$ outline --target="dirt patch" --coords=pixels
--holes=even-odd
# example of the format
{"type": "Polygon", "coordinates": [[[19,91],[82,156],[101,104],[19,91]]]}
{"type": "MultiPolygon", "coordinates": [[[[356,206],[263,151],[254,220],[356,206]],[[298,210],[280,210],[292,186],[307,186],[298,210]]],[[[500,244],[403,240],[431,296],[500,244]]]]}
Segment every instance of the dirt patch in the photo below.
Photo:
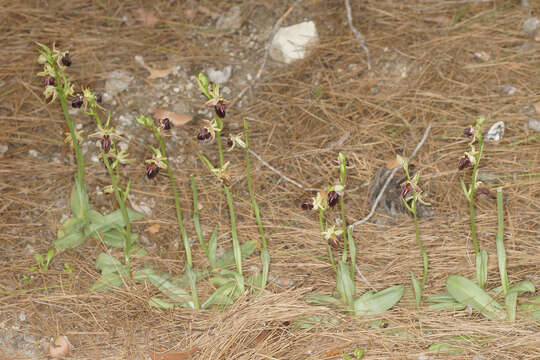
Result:
{"type": "MultiPolygon", "coordinates": [[[[408,289],[400,304],[376,318],[353,317],[331,308],[308,305],[304,298],[312,292],[331,294],[335,291],[335,273],[328,262],[316,215],[299,210],[301,202],[315,195],[312,189],[334,184],[338,176],[334,161],[341,150],[350,160],[347,222],[352,223],[370,213],[368,185],[379,169],[398,154],[410,154],[430,123],[434,127],[414,162],[435,215],[420,220],[420,231],[430,259],[430,274],[425,293],[443,293],[447,276],[454,273],[474,278],[474,251],[471,244],[467,203],[460,186],[457,163],[468,145],[461,132],[479,116],[487,116],[486,129],[498,120],[506,123],[503,140],[487,143],[480,171],[488,188],[505,188],[505,230],[510,281],[528,280],[540,287],[540,231],[538,212],[540,201],[540,138],[533,125],[538,120],[540,52],[537,30],[522,25],[540,12],[538,4],[524,10],[518,1],[469,2],[377,1],[352,2],[354,25],[364,34],[371,53],[371,70],[367,67],[365,53],[348,27],[343,1],[308,0],[298,3],[283,21],[285,26],[312,19],[321,39],[309,58],[287,66],[269,61],[254,87],[249,84],[258,72],[273,25],[294,3],[279,1],[254,2],[158,1],[147,7],[130,2],[58,2],[37,7],[34,1],[4,1],[0,22],[4,41],[0,53],[0,167],[1,171],[0,310],[0,358],[42,358],[51,339],[63,334],[71,341],[73,359],[143,359],[166,350],[187,354],[193,359],[338,359],[355,348],[366,349],[366,359],[408,358],[428,359],[442,356],[428,351],[430,344],[460,341],[464,351],[443,358],[508,359],[534,359],[540,357],[539,323],[519,314],[516,323],[492,321],[474,313],[415,309],[409,272],[421,273],[421,262],[411,218],[380,213],[354,231],[358,252],[357,262],[369,284],[378,290],[404,283],[408,289]],[[167,144],[187,220],[191,219],[190,173],[198,178],[202,230],[208,235],[219,225],[219,245],[228,251],[230,240],[227,204],[218,184],[196,153],[211,153],[195,139],[202,122],[210,116],[194,80],[199,71],[231,71],[223,86],[224,97],[233,99],[247,89],[228,111],[225,133],[239,134],[245,116],[251,128],[251,148],[272,166],[304,187],[300,189],[253,158],[253,183],[269,239],[272,283],[263,295],[241,297],[232,306],[219,311],[155,310],[147,304],[155,289],[130,282],[106,293],[90,293],[88,289],[99,276],[94,264],[103,247],[97,240],[56,256],[48,271],[28,272],[35,263],[33,253],[46,253],[62,221],[69,215],[68,195],[73,185],[74,160],[63,145],[65,129],[60,107],[44,104],[35,41],[70,50],[74,63],[68,74],[79,84],[105,93],[113,72],[121,72],[126,88],[103,100],[114,124],[128,141],[134,159],[150,158],[149,135],[134,123],[137,116],[161,109],[193,119],[175,129],[167,144]],[[218,29],[216,23],[225,16],[236,16],[230,28],[218,29]]],[[[185,255],[174,246],[180,234],[176,224],[174,203],[165,177],[147,182],[142,161],[125,166],[123,174],[132,179],[132,206],[149,215],[135,225],[155,267],[178,275],[183,272],[185,255]],[[144,230],[159,223],[158,232],[144,230]]],[[[257,227],[249,205],[242,150],[228,152],[241,241],[257,237],[257,227]]],[[[495,239],[497,219],[496,202],[488,196],[479,196],[477,208],[478,237],[490,257],[488,289],[498,285],[495,239]]],[[[116,202],[100,190],[109,183],[104,166],[97,161],[94,141],[83,140],[88,189],[93,207],[104,212],[116,209],[116,202]]],[[[191,221],[185,221],[197,265],[206,266],[204,253],[199,250],[191,221]]],[[[96,131],[92,120],[78,111],[71,114],[86,136],[96,131]]],[[[261,264],[255,255],[244,264],[254,272],[261,264]]],[[[368,291],[370,286],[358,278],[357,293],[368,291]]],[[[201,290],[206,297],[212,290],[210,284],[201,290]]]]}

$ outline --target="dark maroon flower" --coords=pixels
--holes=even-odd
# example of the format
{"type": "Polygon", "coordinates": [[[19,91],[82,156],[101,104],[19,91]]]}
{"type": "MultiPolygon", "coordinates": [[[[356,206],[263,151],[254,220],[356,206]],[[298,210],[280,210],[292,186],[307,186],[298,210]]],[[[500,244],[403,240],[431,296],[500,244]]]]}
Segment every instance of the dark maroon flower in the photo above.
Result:
{"type": "Polygon", "coordinates": [[[225,118],[226,112],[227,103],[222,100],[219,100],[215,107],[216,114],[221,118],[225,118]]]}
{"type": "Polygon", "coordinates": [[[329,207],[334,207],[338,202],[339,198],[339,194],[335,191],[330,191],[328,194],[327,198],[327,202],[329,207]]]}
{"type": "Polygon", "coordinates": [[[410,183],[409,182],[405,182],[400,185],[402,190],[401,195],[403,199],[405,199],[410,195],[412,191],[412,187],[410,183]]]}
{"type": "Polygon", "coordinates": [[[102,139],[101,140],[101,147],[104,152],[107,153],[110,151],[112,143],[112,139],[110,135],[104,135],[102,139]]]}
{"type": "Polygon", "coordinates": [[[154,163],[148,163],[150,164],[146,164],[146,177],[149,179],[151,179],[158,175],[160,169],[158,165],[154,163]]]}
{"type": "Polygon", "coordinates": [[[47,77],[43,79],[43,81],[44,85],[49,86],[47,85],[55,86],[55,78],[52,76],[48,77],[47,77]]]}
{"type": "Polygon", "coordinates": [[[101,104],[103,100],[103,95],[100,93],[96,93],[95,98],[97,103],[101,104]]]}
{"type": "Polygon", "coordinates": [[[304,210],[312,210],[314,206],[313,207],[313,203],[312,199],[308,199],[301,204],[301,208],[304,210]]]}
{"type": "Polygon", "coordinates": [[[72,62],[71,58],[70,57],[69,53],[66,53],[61,59],[62,64],[67,67],[71,66],[72,62]]]}
{"type": "Polygon", "coordinates": [[[472,127],[468,127],[463,130],[463,134],[468,137],[469,137],[473,136],[474,132],[474,129],[472,127]]]}
{"type": "Polygon", "coordinates": [[[458,169],[461,170],[465,169],[466,168],[471,165],[471,162],[469,156],[466,155],[461,158],[460,159],[458,163],[458,169]]]}
{"type": "Polygon", "coordinates": [[[224,142],[225,140],[225,144],[228,148],[232,148],[232,147],[234,144],[233,140],[229,137],[225,137],[224,142]]]}
{"type": "Polygon", "coordinates": [[[198,133],[197,138],[199,141],[204,142],[210,140],[212,137],[212,133],[206,128],[201,128],[198,133]]]}
{"type": "Polygon", "coordinates": [[[82,96],[76,96],[72,101],[72,107],[75,108],[81,108],[84,102],[84,97],[82,96]]]}
{"type": "Polygon", "coordinates": [[[170,130],[172,126],[169,118],[162,118],[164,119],[160,119],[160,126],[159,126],[162,130],[166,131],[170,130]]]}
{"type": "Polygon", "coordinates": [[[337,250],[339,249],[340,245],[340,238],[338,237],[331,237],[328,239],[328,243],[332,249],[337,250]]]}

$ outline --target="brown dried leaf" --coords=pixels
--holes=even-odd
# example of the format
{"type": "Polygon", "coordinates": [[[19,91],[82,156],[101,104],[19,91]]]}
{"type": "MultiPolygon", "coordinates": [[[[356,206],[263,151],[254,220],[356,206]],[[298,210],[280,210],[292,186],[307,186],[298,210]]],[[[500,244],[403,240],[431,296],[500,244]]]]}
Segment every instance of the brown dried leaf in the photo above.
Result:
{"type": "Polygon", "coordinates": [[[153,224],[145,229],[145,231],[151,233],[151,234],[155,234],[159,232],[160,228],[160,224],[153,224]]]}
{"type": "Polygon", "coordinates": [[[137,20],[144,26],[147,27],[154,27],[159,21],[159,20],[155,15],[152,10],[148,9],[138,8],[135,12],[137,20]]]}
{"type": "Polygon", "coordinates": [[[192,116],[185,114],[178,114],[164,109],[158,108],[153,110],[153,115],[155,119],[158,119],[169,118],[173,125],[177,127],[185,125],[187,123],[192,120],[192,116]]]}
{"type": "Polygon", "coordinates": [[[175,72],[175,67],[173,67],[166,69],[156,69],[149,66],[145,66],[145,67],[150,73],[150,74],[147,79],[149,80],[153,80],[158,78],[162,78],[166,77],[170,74],[175,72]]]}
{"type": "Polygon", "coordinates": [[[65,357],[69,355],[71,349],[71,345],[69,341],[66,336],[57,336],[53,343],[49,345],[48,351],[48,356],[54,359],[64,358],[65,357]]]}
{"type": "Polygon", "coordinates": [[[198,347],[192,347],[192,348],[184,352],[179,353],[177,352],[160,353],[152,352],[150,353],[150,357],[154,360],[180,360],[187,359],[193,354],[199,350],[198,347]]]}

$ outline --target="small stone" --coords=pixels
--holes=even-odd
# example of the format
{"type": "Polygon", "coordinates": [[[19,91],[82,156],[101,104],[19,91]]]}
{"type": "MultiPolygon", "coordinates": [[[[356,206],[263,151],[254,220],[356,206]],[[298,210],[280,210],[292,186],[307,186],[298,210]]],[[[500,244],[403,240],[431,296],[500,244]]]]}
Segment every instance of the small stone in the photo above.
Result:
{"type": "Polygon", "coordinates": [[[531,32],[535,30],[537,30],[536,29],[540,23],[540,19],[537,17],[529,17],[524,23],[522,27],[522,29],[526,32],[531,32]]]}
{"type": "Polygon", "coordinates": [[[178,87],[174,87],[173,90],[175,93],[179,93],[180,92],[180,88],[178,87]]]}
{"type": "Polygon", "coordinates": [[[226,66],[223,70],[216,70],[212,68],[207,70],[206,73],[210,82],[220,84],[222,84],[228,81],[232,73],[232,66],[228,65],[230,66],[226,66]]]}
{"type": "Polygon", "coordinates": [[[252,79],[252,75],[249,73],[246,74],[246,79],[249,81],[253,80],[252,79]]]}
{"type": "Polygon", "coordinates": [[[503,138],[505,129],[505,125],[503,121],[499,121],[492,125],[489,130],[485,138],[487,142],[488,141],[499,141],[503,138]]]}
{"type": "Polygon", "coordinates": [[[34,149],[30,149],[28,152],[30,156],[33,156],[31,157],[37,158],[39,154],[37,150],[34,149]]]}
{"type": "Polygon", "coordinates": [[[528,117],[528,129],[536,132],[540,132],[540,120],[537,119],[532,117],[528,117]]]}
{"type": "Polygon", "coordinates": [[[0,155],[1,155],[5,154],[8,150],[8,148],[9,150],[8,145],[0,144],[0,155]]]}
{"type": "Polygon", "coordinates": [[[296,60],[302,59],[306,57],[308,47],[318,43],[318,36],[314,21],[309,21],[286,27],[280,28],[273,39],[270,52],[272,59],[288,64],[296,60]]]}
{"type": "Polygon", "coordinates": [[[505,84],[502,86],[502,90],[509,95],[512,95],[516,93],[517,89],[515,87],[508,85],[510,84],[505,84]]]}
{"type": "Polygon", "coordinates": [[[216,23],[216,29],[237,29],[241,27],[243,21],[240,6],[232,6],[227,12],[227,13],[222,16],[220,16],[216,23]]]}

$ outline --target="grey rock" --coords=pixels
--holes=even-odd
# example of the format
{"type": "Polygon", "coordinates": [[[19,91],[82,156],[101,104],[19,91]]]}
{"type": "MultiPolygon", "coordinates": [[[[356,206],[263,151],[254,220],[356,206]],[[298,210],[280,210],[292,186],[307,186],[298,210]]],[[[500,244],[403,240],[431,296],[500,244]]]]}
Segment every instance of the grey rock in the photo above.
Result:
{"type": "Polygon", "coordinates": [[[540,19],[537,17],[529,17],[523,24],[522,29],[526,32],[531,32],[537,29],[537,28],[540,23],[540,19]]]}
{"type": "Polygon", "coordinates": [[[485,138],[487,142],[488,141],[499,141],[504,137],[505,125],[503,121],[499,121],[497,122],[491,126],[485,138]]]}
{"type": "Polygon", "coordinates": [[[528,129],[536,132],[540,132],[540,120],[537,119],[532,117],[528,117],[528,129]]]}
{"type": "Polygon", "coordinates": [[[219,17],[216,23],[216,29],[237,29],[241,27],[243,21],[240,6],[234,6],[229,9],[225,15],[219,17]]]}
{"type": "Polygon", "coordinates": [[[212,68],[207,70],[206,73],[210,82],[220,84],[222,84],[228,81],[231,76],[232,72],[232,66],[228,65],[230,66],[226,66],[223,70],[216,70],[212,68]]]}

